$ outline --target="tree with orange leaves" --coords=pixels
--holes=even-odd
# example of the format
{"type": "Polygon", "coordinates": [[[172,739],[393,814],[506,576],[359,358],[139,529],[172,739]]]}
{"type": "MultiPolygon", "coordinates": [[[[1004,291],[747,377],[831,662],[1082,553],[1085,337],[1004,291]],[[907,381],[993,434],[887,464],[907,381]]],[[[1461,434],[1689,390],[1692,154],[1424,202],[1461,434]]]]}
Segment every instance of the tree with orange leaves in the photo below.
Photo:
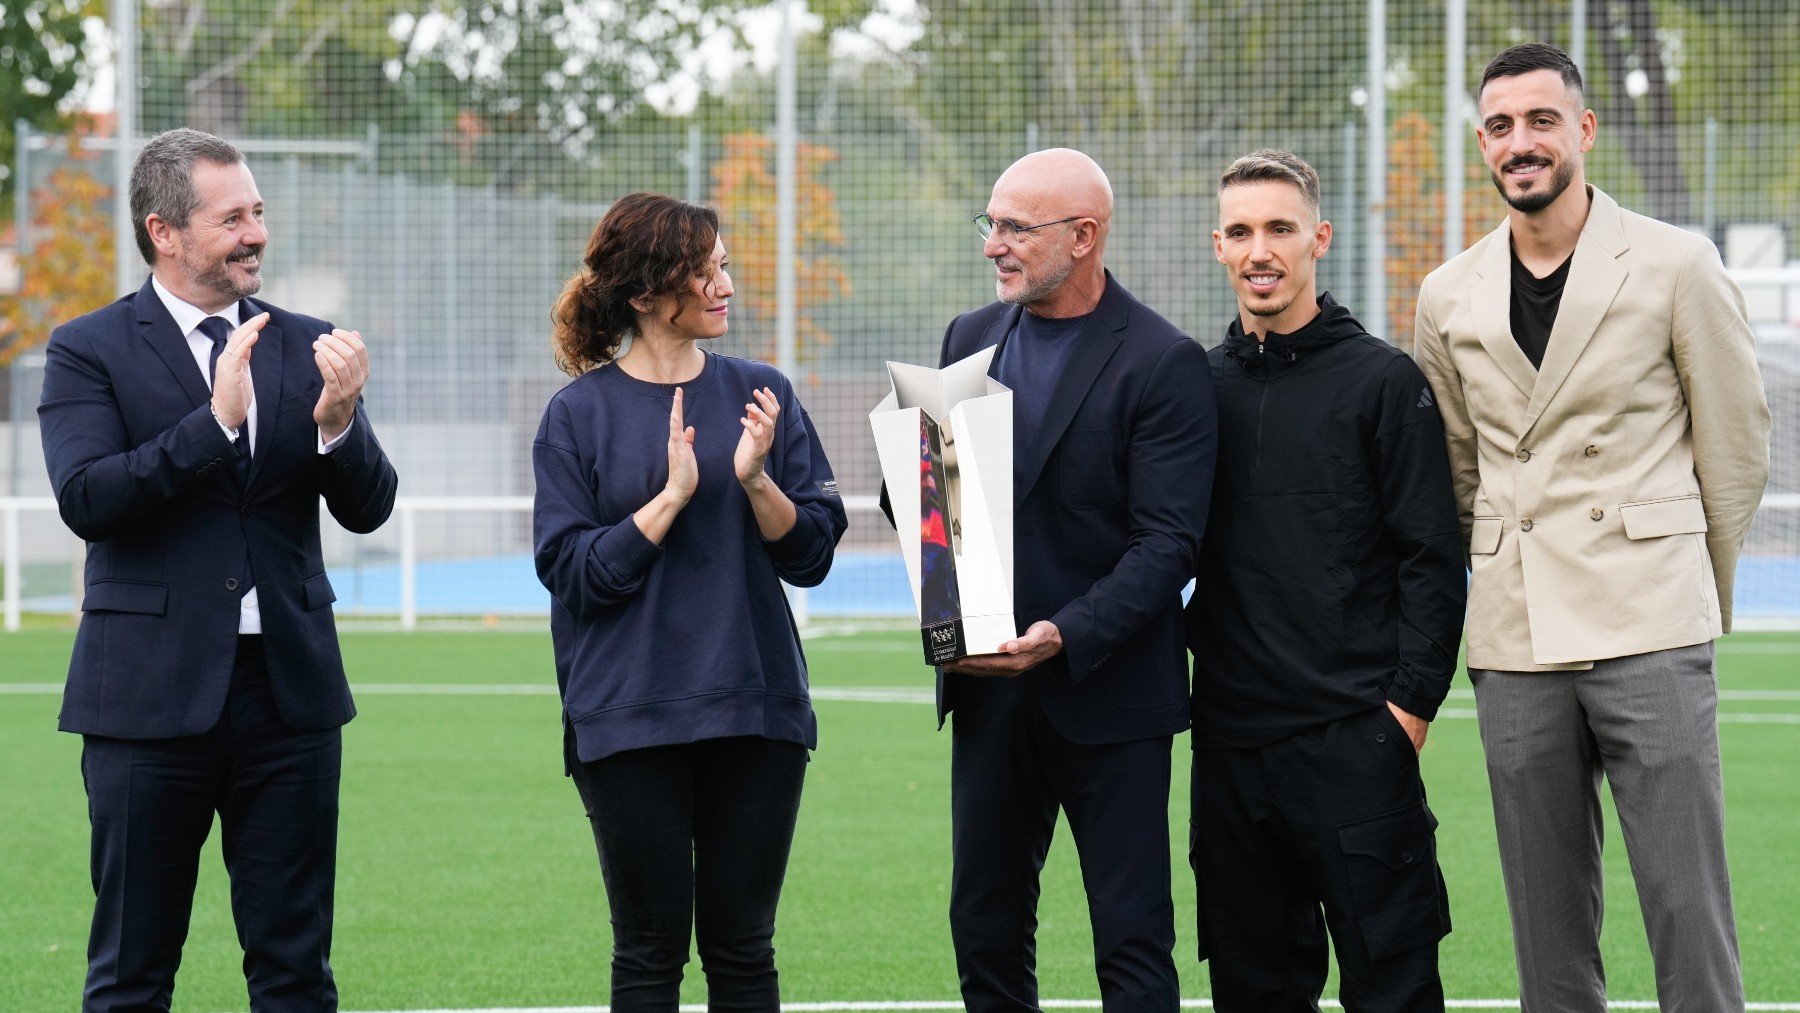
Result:
{"type": "MultiPolygon", "coordinates": [[[[1388,297],[1389,341],[1410,352],[1417,294],[1425,276],[1444,262],[1444,203],[1436,131],[1432,122],[1420,113],[1410,112],[1396,118],[1389,133],[1387,178],[1389,239],[1385,263],[1388,297]]],[[[1470,244],[1488,231],[1503,213],[1484,176],[1479,161],[1468,167],[1462,209],[1465,242],[1470,244]]]]}
{"type": "Polygon", "coordinates": [[[32,191],[33,216],[28,226],[32,249],[20,264],[20,288],[16,297],[0,300],[0,366],[7,365],[25,351],[45,343],[54,324],[95,309],[115,297],[114,243],[112,226],[108,211],[113,189],[99,181],[101,169],[96,156],[82,147],[78,134],[69,138],[69,161],[52,172],[43,184],[32,191]]]}
{"type": "MultiPolygon", "coordinates": [[[[740,298],[753,314],[771,323],[777,315],[777,182],[773,167],[774,144],[766,135],[740,132],[724,138],[725,157],[712,168],[714,198],[732,257],[732,272],[739,283],[740,298]]],[[[851,295],[851,284],[841,262],[831,253],[845,244],[834,192],[820,179],[821,169],[839,157],[830,147],[799,143],[796,152],[797,249],[796,254],[796,357],[801,361],[816,359],[819,348],[832,342],[832,337],[806,311],[831,299],[851,295]]],[[[772,337],[764,357],[773,357],[772,337]]]]}

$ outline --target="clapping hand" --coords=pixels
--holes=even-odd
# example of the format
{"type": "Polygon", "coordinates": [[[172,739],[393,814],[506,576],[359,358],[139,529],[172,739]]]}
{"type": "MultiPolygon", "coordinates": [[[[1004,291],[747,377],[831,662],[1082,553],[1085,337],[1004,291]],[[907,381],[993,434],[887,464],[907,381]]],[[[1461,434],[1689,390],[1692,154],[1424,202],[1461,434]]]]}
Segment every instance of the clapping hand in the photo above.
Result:
{"type": "Polygon", "coordinates": [[[764,465],[772,447],[776,431],[776,422],[782,410],[771,388],[765,387],[752,392],[755,403],[745,404],[745,414],[740,420],[744,430],[734,454],[734,469],[738,481],[745,486],[759,485],[765,478],[764,465]]]}
{"type": "Polygon", "coordinates": [[[315,362],[325,382],[312,416],[325,442],[329,443],[343,433],[349,426],[358,400],[369,376],[370,368],[368,353],[359,332],[335,329],[328,334],[320,334],[313,344],[315,362]]]}
{"type": "Polygon", "coordinates": [[[695,428],[684,425],[684,392],[677,386],[670,415],[667,451],[668,459],[668,478],[664,490],[681,505],[685,505],[694,495],[698,482],[698,468],[694,450],[695,428]]]}
{"type": "Polygon", "coordinates": [[[212,411],[219,422],[231,429],[238,429],[244,424],[253,395],[249,366],[252,352],[262,328],[270,318],[270,313],[263,312],[245,321],[231,334],[214,367],[214,386],[212,398],[212,411]]]}

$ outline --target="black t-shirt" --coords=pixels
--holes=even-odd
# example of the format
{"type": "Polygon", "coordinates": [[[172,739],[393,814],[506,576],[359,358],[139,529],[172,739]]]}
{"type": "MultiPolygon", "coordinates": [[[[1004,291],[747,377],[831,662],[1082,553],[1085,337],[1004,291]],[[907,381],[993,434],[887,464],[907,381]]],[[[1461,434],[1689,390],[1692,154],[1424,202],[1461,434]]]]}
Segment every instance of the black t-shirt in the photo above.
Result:
{"type": "Polygon", "coordinates": [[[1514,250],[1511,257],[1510,327],[1516,342],[1535,368],[1540,368],[1568,276],[1573,253],[1543,279],[1536,278],[1522,263],[1514,250]]]}

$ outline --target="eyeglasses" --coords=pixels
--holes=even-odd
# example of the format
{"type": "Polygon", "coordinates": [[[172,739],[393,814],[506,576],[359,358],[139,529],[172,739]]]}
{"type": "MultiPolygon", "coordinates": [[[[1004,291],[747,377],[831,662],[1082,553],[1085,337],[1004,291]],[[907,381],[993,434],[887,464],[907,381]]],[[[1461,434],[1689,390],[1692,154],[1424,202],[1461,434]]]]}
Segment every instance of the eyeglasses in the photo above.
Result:
{"type": "Polygon", "coordinates": [[[1077,221],[1088,216],[1073,216],[1053,221],[1027,226],[1005,219],[996,220],[984,212],[978,214],[972,219],[982,239],[986,240],[998,231],[1003,240],[1015,239],[1023,234],[1054,225],[1077,221]]]}

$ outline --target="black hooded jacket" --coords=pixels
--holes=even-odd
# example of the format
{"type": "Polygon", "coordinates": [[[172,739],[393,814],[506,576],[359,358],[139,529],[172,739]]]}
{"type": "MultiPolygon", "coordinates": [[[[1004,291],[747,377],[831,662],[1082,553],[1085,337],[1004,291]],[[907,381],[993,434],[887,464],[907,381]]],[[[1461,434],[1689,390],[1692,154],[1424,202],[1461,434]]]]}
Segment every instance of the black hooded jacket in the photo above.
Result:
{"type": "Polygon", "coordinates": [[[1466,602],[1467,579],[1441,419],[1423,374],[1406,354],[1371,335],[1327,293],[1316,318],[1292,335],[1270,334],[1261,345],[1233,319],[1224,343],[1209,352],[1219,414],[1219,453],[1209,521],[1186,621],[1195,661],[1192,706],[1195,749],[1253,747],[1390,702],[1427,721],[1435,716],[1454,673],[1466,602]]]}

